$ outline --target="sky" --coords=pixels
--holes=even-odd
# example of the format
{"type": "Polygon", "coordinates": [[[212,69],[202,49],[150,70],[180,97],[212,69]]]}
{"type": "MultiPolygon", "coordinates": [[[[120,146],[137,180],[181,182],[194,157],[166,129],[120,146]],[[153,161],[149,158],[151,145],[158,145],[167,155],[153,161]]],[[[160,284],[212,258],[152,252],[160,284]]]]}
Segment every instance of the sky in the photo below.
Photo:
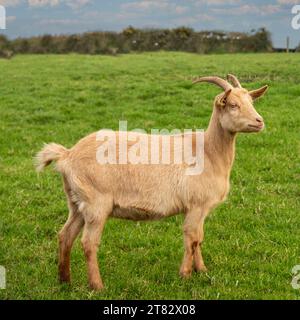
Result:
{"type": "Polygon", "coordinates": [[[291,21],[295,15],[291,10],[295,4],[300,4],[300,0],[254,0],[250,1],[244,0],[212,0],[208,1],[200,0],[89,0],[0,0],[0,4],[6,8],[6,30],[0,30],[0,33],[12,38],[46,34],[61,34],[80,33],[88,31],[106,30],[119,31],[130,25],[140,28],[172,28],[185,25],[198,31],[203,30],[250,31],[264,26],[271,32],[274,47],[286,47],[286,36],[290,37],[291,48],[297,46],[300,42],[300,29],[296,30],[292,28],[291,21]]]}

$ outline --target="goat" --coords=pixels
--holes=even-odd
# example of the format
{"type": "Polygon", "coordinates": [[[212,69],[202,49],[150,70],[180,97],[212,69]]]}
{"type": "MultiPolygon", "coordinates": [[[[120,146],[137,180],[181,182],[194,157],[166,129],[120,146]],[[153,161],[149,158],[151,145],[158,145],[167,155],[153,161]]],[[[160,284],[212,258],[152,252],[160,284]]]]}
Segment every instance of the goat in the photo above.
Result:
{"type": "Polygon", "coordinates": [[[268,85],[253,91],[244,90],[236,77],[228,74],[227,81],[218,77],[208,77],[196,78],[193,83],[206,82],[213,83],[225,91],[215,97],[212,115],[207,129],[204,134],[204,168],[202,173],[197,175],[185,175],[184,165],[164,165],[122,164],[118,165],[100,164],[96,160],[97,147],[102,143],[96,140],[97,133],[91,134],[81,140],[70,149],[54,143],[46,145],[36,156],[37,170],[40,171],[52,162],[56,160],[56,169],[62,176],[69,209],[69,216],[67,222],[59,233],[59,276],[61,282],[70,282],[70,254],[73,243],[79,233],[83,228],[82,244],[87,263],[89,283],[91,289],[98,290],[103,289],[103,284],[100,274],[97,259],[97,252],[101,236],[106,220],[110,217],[125,218],[133,220],[153,220],[181,213],[185,215],[183,230],[185,251],[179,273],[183,277],[190,277],[193,267],[195,271],[207,271],[201,252],[201,247],[204,237],[203,227],[205,219],[211,210],[225,199],[229,191],[229,178],[235,155],[235,144],[237,132],[260,132],[264,127],[263,118],[257,113],[252,103],[267,91],[268,85]]]}

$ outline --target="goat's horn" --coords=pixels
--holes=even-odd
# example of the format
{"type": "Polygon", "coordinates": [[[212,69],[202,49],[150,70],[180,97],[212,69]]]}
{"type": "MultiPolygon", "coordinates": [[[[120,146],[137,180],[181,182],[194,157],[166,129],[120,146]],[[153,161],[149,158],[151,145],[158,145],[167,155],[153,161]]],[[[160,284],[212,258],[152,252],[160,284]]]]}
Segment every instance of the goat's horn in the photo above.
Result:
{"type": "Polygon", "coordinates": [[[193,84],[195,84],[199,82],[207,82],[215,84],[222,88],[225,92],[226,91],[233,88],[231,84],[230,84],[225,80],[221,78],[213,76],[211,77],[206,77],[196,78],[193,82],[193,84]]]}
{"type": "Polygon", "coordinates": [[[227,80],[231,82],[233,82],[231,83],[235,86],[233,87],[241,88],[242,88],[242,87],[239,81],[236,76],[232,75],[233,74],[228,74],[227,76],[227,80]]]}

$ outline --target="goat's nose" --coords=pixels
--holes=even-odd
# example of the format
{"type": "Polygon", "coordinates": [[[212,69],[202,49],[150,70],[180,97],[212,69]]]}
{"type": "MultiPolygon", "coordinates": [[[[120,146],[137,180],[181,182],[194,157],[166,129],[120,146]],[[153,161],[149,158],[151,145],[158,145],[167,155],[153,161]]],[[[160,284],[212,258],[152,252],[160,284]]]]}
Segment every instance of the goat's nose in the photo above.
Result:
{"type": "Polygon", "coordinates": [[[257,117],[256,120],[258,123],[263,123],[263,118],[261,117],[257,117]]]}

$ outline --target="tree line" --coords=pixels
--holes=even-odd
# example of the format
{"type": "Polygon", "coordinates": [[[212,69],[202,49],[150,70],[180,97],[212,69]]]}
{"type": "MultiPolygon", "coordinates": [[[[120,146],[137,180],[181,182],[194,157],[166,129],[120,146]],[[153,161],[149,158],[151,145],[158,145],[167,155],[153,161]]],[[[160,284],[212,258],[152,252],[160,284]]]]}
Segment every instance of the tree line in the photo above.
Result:
{"type": "Polygon", "coordinates": [[[130,26],[120,32],[106,32],[102,31],[96,32],[87,32],[82,34],[60,35],[48,35],[26,38],[19,38],[11,40],[0,34],[0,56],[9,58],[14,54],[22,53],[52,54],[77,53],[84,54],[108,54],[115,55],[121,53],[139,52],[164,50],[169,51],[184,51],[204,54],[209,53],[261,52],[265,52],[272,51],[272,43],[270,34],[266,29],[262,28],[246,33],[239,32],[205,31],[197,32],[190,28],[185,27],[181,27],[173,29],[138,29],[130,26]]]}

